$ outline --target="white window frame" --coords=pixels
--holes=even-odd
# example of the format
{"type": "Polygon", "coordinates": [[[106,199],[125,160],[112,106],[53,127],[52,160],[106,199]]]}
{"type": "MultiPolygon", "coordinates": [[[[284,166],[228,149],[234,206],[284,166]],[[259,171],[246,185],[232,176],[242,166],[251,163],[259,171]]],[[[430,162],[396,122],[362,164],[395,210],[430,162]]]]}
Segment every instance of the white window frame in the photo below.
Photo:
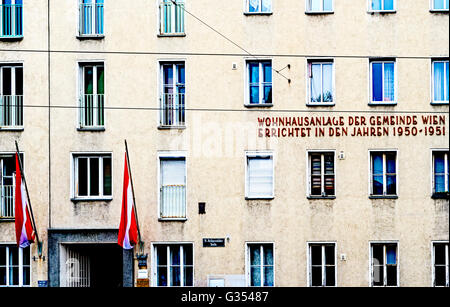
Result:
{"type": "Polygon", "coordinates": [[[97,0],[92,0],[92,4],[93,8],[91,19],[91,26],[92,34],[83,34],[82,31],[82,27],[81,20],[82,22],[82,17],[81,6],[83,4],[83,0],[78,0],[78,22],[77,37],[84,38],[101,38],[105,37],[106,32],[105,27],[105,4],[106,0],[102,3],[103,7],[103,23],[102,27],[103,29],[103,33],[101,34],[95,33],[97,28],[97,24],[96,11],[97,0]]]}
{"type": "MultiPolygon", "coordinates": [[[[449,11],[449,7],[442,9],[435,9],[434,6],[434,0],[430,0],[430,12],[447,12],[449,11]]],[[[444,7],[446,2],[445,1],[445,0],[444,1],[444,7]]]]}
{"type": "Polygon", "coordinates": [[[396,59],[379,60],[373,59],[369,59],[369,105],[373,106],[382,105],[397,105],[398,101],[398,80],[397,63],[396,59]],[[373,101],[373,63],[383,63],[382,70],[382,78],[383,100],[384,98],[384,64],[389,63],[394,63],[394,101],[373,101]]]}
{"type": "Polygon", "coordinates": [[[308,287],[318,287],[316,286],[312,286],[312,264],[311,251],[311,247],[320,245],[322,248],[322,287],[338,287],[338,273],[337,250],[337,243],[332,241],[326,241],[322,242],[315,241],[311,242],[307,242],[307,281],[308,287]],[[325,286],[326,279],[325,278],[326,274],[325,273],[325,269],[327,265],[325,263],[325,246],[331,246],[331,244],[334,248],[334,253],[335,265],[334,263],[335,271],[335,286],[325,286]]]}
{"type": "MultiPolygon", "coordinates": [[[[25,95],[25,77],[24,72],[25,72],[23,63],[19,62],[7,63],[0,62],[0,97],[3,95],[2,89],[3,79],[3,72],[1,72],[5,68],[11,68],[11,86],[12,92],[11,96],[18,96],[16,93],[17,89],[16,84],[16,80],[15,75],[17,66],[22,68],[22,87],[23,92],[22,97],[22,105],[25,95]]],[[[23,104],[22,107],[22,125],[17,125],[17,124],[9,126],[0,126],[0,130],[23,130],[25,123],[25,114],[23,104]]],[[[0,115],[1,117],[1,112],[0,115]]]]}
{"type": "Polygon", "coordinates": [[[275,198],[275,157],[273,151],[246,151],[245,154],[245,198],[248,200],[252,200],[265,199],[270,200],[275,198]],[[253,196],[249,194],[249,173],[248,166],[249,159],[255,159],[259,158],[262,159],[266,159],[269,157],[272,161],[272,190],[270,195],[262,196],[253,196]]]}
{"type": "MultiPolygon", "coordinates": [[[[444,63],[444,76],[446,76],[446,72],[447,68],[446,69],[445,63],[449,63],[449,59],[441,59],[437,58],[431,60],[431,100],[432,104],[437,104],[448,105],[450,101],[445,100],[441,101],[437,100],[435,100],[434,93],[434,89],[435,85],[434,78],[435,74],[434,73],[434,64],[437,63],[444,63]]],[[[444,94],[446,88],[450,86],[449,85],[444,79],[444,94]]]]}
{"type": "Polygon", "coordinates": [[[394,149],[382,149],[378,150],[374,149],[369,151],[369,195],[376,197],[398,197],[399,193],[399,183],[398,185],[399,177],[399,163],[398,150],[394,149]],[[379,153],[383,154],[383,194],[381,195],[378,194],[374,195],[373,192],[373,165],[372,167],[373,162],[372,155],[374,153],[379,153]],[[386,194],[387,190],[387,175],[386,171],[387,167],[386,160],[386,153],[395,153],[396,179],[396,194],[386,194]]]}
{"type": "Polygon", "coordinates": [[[431,287],[449,287],[450,280],[449,265],[449,241],[432,241],[431,244],[431,287]],[[446,286],[436,286],[435,283],[435,245],[437,244],[446,244],[446,286]]]}
{"type": "Polygon", "coordinates": [[[265,59],[261,58],[255,59],[249,58],[245,60],[245,68],[246,66],[245,73],[245,96],[244,105],[247,107],[270,107],[274,105],[274,89],[273,66],[273,60],[270,58],[265,59]],[[259,103],[255,104],[250,104],[250,81],[249,64],[252,62],[257,62],[259,65],[259,103]],[[264,72],[262,64],[264,62],[270,62],[271,66],[271,77],[272,83],[271,81],[272,91],[272,103],[263,103],[264,97],[264,85],[269,82],[264,82],[264,72]]]}
{"type": "Polygon", "coordinates": [[[400,286],[400,245],[398,241],[391,240],[393,241],[370,241],[369,244],[369,287],[390,287],[392,288],[400,286]],[[383,245],[384,262],[383,267],[384,272],[383,273],[384,279],[383,286],[373,286],[373,250],[372,245],[383,245]],[[386,254],[386,245],[390,245],[392,244],[396,244],[396,263],[397,281],[397,285],[393,286],[387,286],[387,276],[386,271],[387,273],[386,254]]]}
{"type": "Polygon", "coordinates": [[[274,2],[273,0],[269,0],[271,1],[271,4],[270,11],[264,12],[262,10],[262,1],[264,0],[256,0],[259,1],[259,8],[260,8],[258,12],[250,12],[250,0],[244,0],[244,14],[247,15],[268,15],[273,14],[274,9],[273,8],[274,2]]]}
{"type": "Polygon", "coordinates": [[[195,247],[194,242],[151,242],[151,258],[152,262],[151,271],[152,281],[151,283],[153,287],[167,288],[171,288],[170,283],[171,279],[170,270],[170,266],[171,261],[170,256],[170,246],[179,246],[180,250],[180,280],[181,286],[173,286],[176,287],[195,287],[195,247]],[[158,283],[157,276],[158,271],[157,268],[157,246],[167,246],[167,271],[168,269],[167,275],[168,279],[167,282],[168,286],[157,286],[157,281],[158,283]],[[193,285],[191,286],[184,286],[184,269],[183,271],[184,265],[184,260],[182,256],[183,254],[183,245],[192,245],[192,259],[193,265],[192,263],[193,285]]]}
{"type": "Polygon", "coordinates": [[[157,36],[162,37],[167,36],[171,37],[172,36],[186,36],[186,16],[184,9],[186,6],[186,0],[174,0],[175,2],[184,4],[183,5],[183,25],[182,23],[183,32],[177,32],[175,31],[176,27],[175,18],[176,11],[176,7],[172,2],[171,11],[171,27],[172,31],[170,32],[164,32],[163,30],[165,25],[164,22],[164,17],[162,14],[162,5],[164,4],[164,0],[156,0],[157,2],[157,9],[158,7],[157,14],[157,23],[158,21],[157,27],[158,31],[157,36]]]}
{"type": "Polygon", "coordinates": [[[23,270],[24,266],[23,261],[23,250],[22,248],[18,248],[18,258],[19,264],[18,262],[19,272],[19,285],[10,285],[9,274],[8,275],[10,268],[11,270],[9,263],[9,248],[14,247],[12,248],[17,248],[17,247],[16,243],[0,243],[0,247],[6,247],[6,285],[0,285],[0,288],[11,287],[29,287],[33,284],[32,275],[32,267],[31,246],[29,247],[30,255],[29,263],[30,273],[29,277],[30,283],[30,285],[23,285],[23,270]]]}
{"type": "Polygon", "coordinates": [[[332,198],[336,197],[337,192],[336,175],[337,171],[336,170],[336,150],[307,150],[307,155],[306,159],[307,163],[307,174],[308,184],[307,193],[307,197],[318,198],[325,198],[332,197],[332,198]],[[311,177],[312,173],[311,164],[311,154],[321,154],[321,184],[322,196],[315,195],[311,195],[311,177]],[[324,170],[325,172],[324,165],[324,154],[333,154],[334,172],[334,195],[330,195],[326,196],[324,194],[324,190],[325,186],[324,185],[325,182],[324,177],[325,177],[324,170]]]}
{"type": "Polygon", "coordinates": [[[393,0],[393,9],[391,10],[384,10],[384,0],[382,0],[381,5],[382,3],[382,9],[380,10],[373,10],[372,7],[372,1],[374,0],[368,0],[368,8],[367,8],[369,13],[396,13],[397,9],[397,0],[393,0]]]}
{"type": "Polygon", "coordinates": [[[276,287],[276,254],[275,243],[270,241],[266,242],[263,241],[259,242],[245,242],[245,274],[246,286],[251,288],[251,264],[250,250],[249,245],[260,245],[260,255],[264,254],[263,253],[263,245],[272,245],[273,255],[273,260],[272,258],[273,263],[272,268],[273,266],[273,286],[264,286],[264,280],[263,267],[264,269],[263,261],[263,257],[261,257],[261,287],[269,288],[276,287]]]}
{"type": "Polygon", "coordinates": [[[332,9],[329,11],[324,11],[324,1],[326,0],[319,0],[320,2],[320,10],[314,11],[311,8],[311,1],[315,1],[313,0],[305,0],[305,9],[306,7],[305,13],[310,14],[329,14],[334,13],[334,0],[332,0],[332,9]]]}
{"type": "Polygon", "coordinates": [[[157,161],[157,172],[158,176],[157,183],[157,193],[158,197],[157,216],[160,221],[184,221],[188,220],[188,180],[187,171],[188,165],[187,152],[183,151],[162,151],[158,152],[157,161]],[[185,159],[185,191],[186,195],[185,202],[185,210],[186,216],[183,218],[167,218],[161,217],[161,193],[160,191],[162,182],[161,181],[162,170],[161,167],[161,160],[169,160],[171,159],[185,159]]]}
{"type": "Polygon", "coordinates": [[[434,165],[435,157],[435,153],[445,153],[444,160],[445,183],[446,191],[450,191],[450,185],[449,181],[448,176],[450,170],[448,168],[448,159],[450,158],[450,154],[449,149],[432,149],[431,152],[431,193],[433,196],[436,192],[435,191],[435,170],[434,165]]]}
{"type": "MultiPolygon", "coordinates": [[[[306,91],[307,95],[306,102],[307,106],[334,106],[336,103],[336,98],[335,75],[335,62],[333,58],[320,58],[322,59],[309,58],[307,60],[306,73],[307,87],[306,91]],[[323,93],[323,64],[332,64],[332,88],[333,102],[311,102],[311,91],[312,79],[310,76],[310,69],[312,70],[312,64],[321,64],[321,77],[322,83],[321,87],[322,95],[323,93]]],[[[321,98],[323,99],[323,94],[321,98]]]]}
{"type": "MultiPolygon", "coordinates": [[[[96,201],[104,200],[109,201],[113,199],[114,189],[114,167],[113,152],[72,152],[71,155],[71,200],[74,201],[98,200],[96,201]],[[99,196],[79,196],[76,186],[78,182],[78,158],[99,158],[99,196]],[[108,157],[111,159],[111,195],[104,195],[103,172],[103,158],[108,157]]],[[[88,180],[87,184],[88,188],[88,194],[90,194],[90,167],[88,161],[88,180]]]]}

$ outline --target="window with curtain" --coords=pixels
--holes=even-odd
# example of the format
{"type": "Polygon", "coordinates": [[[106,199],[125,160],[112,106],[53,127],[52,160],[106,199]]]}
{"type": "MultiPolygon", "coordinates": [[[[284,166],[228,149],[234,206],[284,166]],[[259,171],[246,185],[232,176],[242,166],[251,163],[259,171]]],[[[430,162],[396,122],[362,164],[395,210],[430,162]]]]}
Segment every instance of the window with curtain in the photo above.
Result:
{"type": "Polygon", "coordinates": [[[332,12],[333,10],[333,0],[307,0],[307,12],[313,13],[316,12],[318,13],[323,12],[332,12]]]}
{"type": "Polygon", "coordinates": [[[380,103],[395,103],[396,101],[395,61],[373,61],[370,63],[371,71],[371,103],[375,104],[380,103]]]}
{"type": "Polygon", "coordinates": [[[176,158],[166,157],[161,157],[160,163],[160,185],[160,218],[186,218],[186,161],[184,157],[176,158]]]}
{"type": "Polygon", "coordinates": [[[247,13],[271,13],[272,11],[272,0],[245,0],[247,1],[246,10],[247,8],[247,13]]]}
{"type": "Polygon", "coordinates": [[[449,193],[449,180],[450,182],[449,171],[450,166],[449,157],[449,151],[433,151],[433,192],[434,196],[438,196],[440,194],[444,194],[449,193]]]}
{"type": "Polygon", "coordinates": [[[308,61],[309,85],[309,104],[332,104],[334,100],[334,96],[333,83],[334,83],[333,62],[331,61],[322,62],[308,61]]]}
{"type": "Polygon", "coordinates": [[[435,287],[449,287],[449,246],[448,242],[433,242],[433,284],[435,287]]]}
{"type": "Polygon", "coordinates": [[[371,257],[370,261],[371,265],[371,286],[380,286],[384,287],[389,286],[398,286],[398,258],[397,243],[371,243],[371,257]]]}
{"type": "Polygon", "coordinates": [[[0,5],[1,12],[0,15],[0,38],[19,38],[23,37],[23,0],[1,0],[0,5]]]}
{"type": "Polygon", "coordinates": [[[185,6],[185,0],[174,0],[176,1],[168,0],[160,0],[160,34],[162,35],[185,34],[185,22],[184,18],[185,14],[184,10],[185,6]]]}
{"type": "Polygon", "coordinates": [[[396,152],[371,152],[371,194],[374,196],[394,196],[397,194],[397,190],[396,159],[396,152]]]}
{"type": "Polygon", "coordinates": [[[271,153],[256,153],[254,154],[247,154],[247,160],[246,197],[251,199],[255,199],[274,198],[274,190],[273,157],[271,153]]]}
{"type": "Polygon", "coordinates": [[[324,244],[311,243],[309,246],[309,282],[309,286],[314,287],[332,287],[336,286],[336,266],[335,243],[330,243],[324,244]]]}
{"type": "Polygon", "coordinates": [[[431,0],[432,6],[432,10],[448,11],[449,9],[449,0],[431,0]]]}
{"type": "Polygon", "coordinates": [[[272,104],[272,65],[271,61],[264,60],[266,61],[247,61],[247,78],[248,82],[247,86],[248,90],[248,97],[246,101],[246,105],[259,105],[272,104]]]}
{"type": "Polygon", "coordinates": [[[158,244],[154,246],[155,260],[155,277],[154,284],[158,287],[191,287],[194,285],[193,280],[194,271],[193,254],[193,244],[158,244]]]}
{"type": "Polygon", "coordinates": [[[370,4],[370,10],[373,11],[394,11],[395,9],[395,0],[369,0],[370,4]]]}
{"type": "Polygon", "coordinates": [[[22,286],[30,286],[31,275],[30,252],[30,246],[23,249],[13,245],[0,245],[0,287],[9,286],[13,287],[22,286]]]}
{"type": "Polygon", "coordinates": [[[335,196],[335,180],[334,157],[334,153],[332,152],[325,153],[315,152],[310,152],[309,157],[310,189],[310,196],[324,197],[329,196],[335,196]]]}
{"type": "Polygon", "coordinates": [[[100,36],[104,34],[104,0],[80,0],[79,9],[79,32],[80,36],[87,36],[91,35],[100,36]]]}
{"type": "Polygon", "coordinates": [[[449,104],[449,60],[434,60],[432,63],[432,91],[433,103],[438,103],[449,104]]]}
{"type": "Polygon", "coordinates": [[[74,173],[73,171],[74,179],[73,178],[74,187],[74,195],[75,199],[93,199],[112,198],[112,158],[111,154],[102,155],[98,154],[93,155],[89,154],[78,154],[73,156],[74,173]]]}
{"type": "Polygon", "coordinates": [[[248,253],[247,260],[248,258],[247,268],[249,277],[248,280],[248,286],[255,287],[274,287],[274,244],[247,244],[247,249],[248,253]]]}

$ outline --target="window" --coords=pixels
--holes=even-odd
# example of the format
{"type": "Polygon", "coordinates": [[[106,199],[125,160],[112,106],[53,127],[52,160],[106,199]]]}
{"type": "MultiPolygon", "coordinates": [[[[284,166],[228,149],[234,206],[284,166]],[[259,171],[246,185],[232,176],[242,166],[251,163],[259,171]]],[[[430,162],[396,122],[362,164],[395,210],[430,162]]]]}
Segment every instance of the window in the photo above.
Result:
{"type": "Polygon", "coordinates": [[[274,287],[274,245],[271,243],[264,244],[248,243],[247,246],[247,264],[246,268],[247,272],[247,286],[256,287],[274,287]]]}
{"type": "Polygon", "coordinates": [[[25,248],[23,249],[13,245],[0,245],[0,287],[15,286],[30,286],[31,275],[30,264],[30,247],[25,248]]]}
{"type": "Polygon", "coordinates": [[[79,36],[104,36],[104,0],[80,0],[79,9],[79,36]]]}
{"type": "Polygon", "coordinates": [[[433,196],[436,196],[444,194],[444,196],[449,193],[449,180],[450,182],[449,171],[450,166],[449,157],[449,151],[433,151],[433,196]]]}
{"type": "Polygon", "coordinates": [[[23,69],[22,65],[0,65],[0,128],[4,127],[9,128],[19,128],[23,127],[23,69]]]}
{"type": "Polygon", "coordinates": [[[271,61],[247,61],[247,73],[248,87],[247,85],[248,94],[246,104],[249,105],[272,105],[272,65],[271,61]]]}
{"type": "MultiPolygon", "coordinates": [[[[2,154],[0,157],[0,219],[10,219],[14,218],[15,214],[15,174],[16,170],[15,159],[15,154],[2,154]]],[[[24,155],[20,154],[21,160],[23,164],[23,156],[24,155]]]]}
{"type": "Polygon", "coordinates": [[[324,244],[320,243],[309,243],[309,286],[314,287],[332,287],[336,286],[336,262],[335,243],[328,243],[324,244]]]}
{"type": "Polygon", "coordinates": [[[398,258],[397,243],[371,243],[371,286],[398,286],[398,273],[399,275],[398,266],[398,258]]]}
{"type": "Polygon", "coordinates": [[[333,10],[333,0],[306,0],[307,2],[307,12],[310,13],[319,13],[332,12],[333,10]]]}
{"type": "Polygon", "coordinates": [[[309,192],[310,196],[324,197],[329,196],[335,196],[335,169],[334,152],[328,152],[324,153],[318,152],[310,152],[308,156],[309,156],[309,175],[310,183],[309,182],[310,191],[309,192]]]}
{"type": "Polygon", "coordinates": [[[168,0],[160,0],[160,34],[163,35],[185,34],[184,22],[184,18],[185,0],[174,0],[176,1],[168,0]],[[176,4],[172,3],[175,2],[176,4]]]}
{"type": "Polygon", "coordinates": [[[432,102],[436,103],[449,104],[449,60],[433,60],[432,63],[432,102]]]}
{"type": "Polygon", "coordinates": [[[160,218],[167,219],[182,219],[186,218],[186,157],[160,157],[160,218]]]}
{"type": "Polygon", "coordinates": [[[448,242],[434,242],[432,247],[433,261],[432,276],[433,274],[433,286],[438,287],[449,287],[449,246],[448,242]]]}
{"type": "Polygon", "coordinates": [[[383,104],[387,103],[391,104],[395,104],[396,98],[395,61],[371,61],[370,65],[371,69],[371,103],[376,104],[383,104]]]}
{"type": "Polygon", "coordinates": [[[104,127],[104,107],[105,97],[104,78],[105,76],[103,63],[80,63],[80,77],[79,116],[79,125],[81,129],[102,128],[104,127]]]}
{"type": "Polygon", "coordinates": [[[22,0],[1,0],[0,5],[1,10],[0,19],[0,38],[19,38],[23,37],[23,5],[22,0]]]}
{"type": "Polygon", "coordinates": [[[369,3],[370,7],[369,11],[376,12],[382,12],[391,11],[391,12],[395,11],[395,0],[369,0],[369,3]]]}
{"type": "Polygon", "coordinates": [[[324,105],[333,104],[334,100],[334,76],[333,61],[318,62],[314,61],[309,61],[308,64],[309,90],[309,104],[316,105],[324,105]]]}
{"type": "Polygon", "coordinates": [[[246,157],[247,161],[246,166],[246,198],[251,199],[270,199],[274,197],[274,171],[273,154],[269,152],[256,152],[252,153],[248,152],[246,157]]]}
{"type": "Polygon", "coordinates": [[[162,127],[185,127],[185,64],[180,62],[176,62],[174,63],[161,63],[160,73],[161,75],[160,102],[161,106],[160,123],[162,127]]]}
{"type": "Polygon", "coordinates": [[[246,13],[256,14],[257,13],[271,13],[272,11],[272,0],[246,0],[246,8],[247,12],[246,13]]]}
{"type": "Polygon", "coordinates": [[[374,196],[394,196],[397,194],[397,190],[396,159],[396,152],[392,151],[393,152],[371,152],[371,194],[374,196]]]}
{"type": "Polygon", "coordinates": [[[193,244],[154,244],[154,257],[156,263],[154,269],[154,285],[160,287],[192,287],[194,279],[193,244]]]}
{"type": "Polygon", "coordinates": [[[449,9],[449,0],[431,0],[432,10],[435,11],[448,11],[449,9]]]}
{"type": "Polygon", "coordinates": [[[75,199],[112,199],[112,158],[111,154],[77,154],[73,156],[74,172],[74,195],[75,199]]]}

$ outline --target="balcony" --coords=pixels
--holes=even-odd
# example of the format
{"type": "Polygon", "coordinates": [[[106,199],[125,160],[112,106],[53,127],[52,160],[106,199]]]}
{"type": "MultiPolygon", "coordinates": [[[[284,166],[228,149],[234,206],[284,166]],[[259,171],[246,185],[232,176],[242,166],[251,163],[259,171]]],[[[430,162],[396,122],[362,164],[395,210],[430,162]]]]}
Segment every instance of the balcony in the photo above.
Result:
{"type": "Polygon", "coordinates": [[[104,129],[104,94],[85,94],[80,97],[79,112],[79,121],[80,129],[104,129]]]}
{"type": "Polygon", "coordinates": [[[1,10],[0,19],[0,39],[19,39],[23,38],[23,11],[22,4],[0,4],[0,12],[1,10]]]}
{"type": "Polygon", "coordinates": [[[0,185],[0,219],[14,219],[15,213],[14,191],[15,187],[14,185],[0,185]]]}
{"type": "Polygon", "coordinates": [[[79,10],[79,38],[94,38],[96,37],[100,38],[104,37],[104,3],[81,3],[79,10]]]}
{"type": "Polygon", "coordinates": [[[0,95],[0,129],[4,128],[9,129],[19,129],[23,127],[23,95],[0,95]]]}
{"type": "Polygon", "coordinates": [[[185,126],[185,93],[179,93],[177,94],[163,94],[160,99],[161,107],[161,116],[160,120],[161,128],[169,128],[173,127],[178,128],[185,126]]]}
{"type": "Polygon", "coordinates": [[[186,219],[186,185],[167,185],[161,187],[161,191],[160,200],[161,203],[160,208],[160,219],[186,219]]]}

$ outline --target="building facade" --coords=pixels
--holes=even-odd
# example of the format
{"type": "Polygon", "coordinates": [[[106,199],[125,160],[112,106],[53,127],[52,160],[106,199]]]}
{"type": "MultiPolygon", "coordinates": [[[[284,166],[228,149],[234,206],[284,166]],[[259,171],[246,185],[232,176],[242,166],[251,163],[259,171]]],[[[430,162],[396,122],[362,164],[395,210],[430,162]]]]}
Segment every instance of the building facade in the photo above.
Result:
{"type": "Polygon", "coordinates": [[[227,1],[189,0],[135,0],[132,5],[110,0],[2,0],[0,25],[0,286],[135,286],[139,274],[135,250],[123,250],[116,244],[122,203],[125,139],[127,140],[140,230],[148,260],[150,286],[449,286],[449,0],[355,0],[239,0],[227,1]],[[43,254],[39,257],[36,243],[24,250],[15,246],[14,213],[14,140],[19,144],[37,229],[43,243],[43,254]]]}

